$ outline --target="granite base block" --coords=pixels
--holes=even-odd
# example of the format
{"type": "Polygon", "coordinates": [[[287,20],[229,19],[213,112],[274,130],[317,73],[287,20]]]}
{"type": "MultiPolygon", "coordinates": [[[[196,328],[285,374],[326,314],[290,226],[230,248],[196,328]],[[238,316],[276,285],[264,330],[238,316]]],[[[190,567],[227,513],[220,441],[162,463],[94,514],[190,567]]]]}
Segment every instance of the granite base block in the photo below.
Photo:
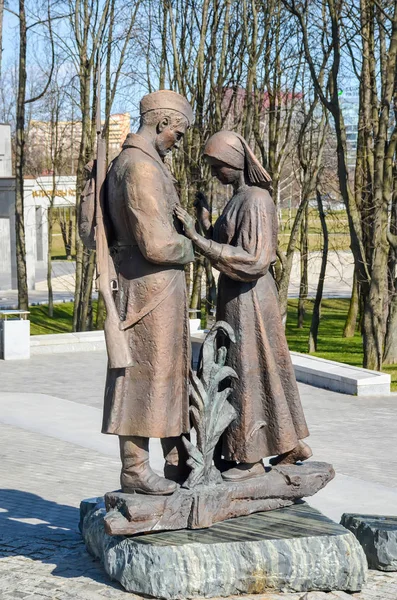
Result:
{"type": "Polygon", "coordinates": [[[128,592],[167,600],[201,597],[225,597],[237,594],[251,594],[280,591],[293,592],[340,590],[351,592],[359,591],[365,583],[367,564],[362,548],[353,534],[327,518],[304,502],[285,508],[224,521],[204,530],[183,530],[125,537],[107,535],[104,526],[105,509],[91,501],[83,507],[82,534],[87,548],[91,554],[100,560],[110,578],[119,581],[128,592]]]}
{"type": "Polygon", "coordinates": [[[227,519],[248,515],[257,512],[268,511],[291,505],[298,499],[314,495],[333,479],[335,473],[331,465],[323,462],[309,461],[299,465],[286,465],[274,467],[261,477],[234,483],[228,482],[199,486],[192,489],[179,488],[172,496],[147,496],[140,494],[126,494],[119,491],[107,493],[105,497],[106,508],[105,527],[107,533],[111,535],[133,535],[144,532],[183,529],[202,529],[227,519]]]}
{"type": "Polygon", "coordinates": [[[341,524],[348,529],[354,534],[364,550],[370,568],[383,571],[397,571],[397,516],[366,515],[358,514],[346,513],[342,515],[341,524]]]}

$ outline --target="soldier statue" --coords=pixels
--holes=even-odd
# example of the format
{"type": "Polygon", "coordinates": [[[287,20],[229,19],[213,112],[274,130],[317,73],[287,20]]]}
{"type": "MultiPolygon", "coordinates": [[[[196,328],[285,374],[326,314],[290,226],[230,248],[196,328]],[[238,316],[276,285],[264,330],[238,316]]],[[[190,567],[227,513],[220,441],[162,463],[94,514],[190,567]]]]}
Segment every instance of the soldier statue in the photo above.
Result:
{"type": "Polygon", "coordinates": [[[184,266],[194,260],[193,243],[182,234],[182,227],[175,215],[175,208],[179,202],[172,175],[164,163],[165,156],[180,144],[193,119],[192,109],[186,99],[173,91],[163,90],[143,96],[140,105],[140,126],[137,132],[127,136],[121,152],[111,164],[106,179],[106,195],[105,210],[108,229],[109,244],[116,272],[118,286],[115,301],[120,319],[120,329],[125,332],[132,358],[132,367],[107,369],[102,433],[118,435],[122,462],[121,483],[123,492],[137,492],[156,495],[173,494],[184,469],[182,435],[190,432],[188,386],[190,362],[189,326],[184,266]],[[161,438],[165,461],[164,478],[157,475],[151,468],[149,462],[149,438],[161,438]]]}

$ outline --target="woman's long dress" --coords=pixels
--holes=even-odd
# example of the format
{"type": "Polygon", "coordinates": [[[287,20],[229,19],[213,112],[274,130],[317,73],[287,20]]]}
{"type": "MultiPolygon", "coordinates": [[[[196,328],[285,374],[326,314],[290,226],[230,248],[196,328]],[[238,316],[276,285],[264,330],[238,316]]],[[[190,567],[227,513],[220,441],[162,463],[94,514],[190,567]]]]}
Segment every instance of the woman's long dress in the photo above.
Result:
{"type": "Polygon", "coordinates": [[[240,415],[227,429],[223,435],[223,454],[227,460],[235,460],[247,463],[258,461],[262,458],[287,452],[294,448],[300,440],[309,435],[303,412],[280,313],[276,286],[269,268],[276,258],[277,220],[274,203],[267,191],[256,187],[249,187],[233,196],[214,226],[211,262],[221,272],[218,289],[217,320],[224,320],[232,326],[236,335],[236,343],[230,346],[227,362],[237,373],[239,378],[230,399],[240,415]]]}

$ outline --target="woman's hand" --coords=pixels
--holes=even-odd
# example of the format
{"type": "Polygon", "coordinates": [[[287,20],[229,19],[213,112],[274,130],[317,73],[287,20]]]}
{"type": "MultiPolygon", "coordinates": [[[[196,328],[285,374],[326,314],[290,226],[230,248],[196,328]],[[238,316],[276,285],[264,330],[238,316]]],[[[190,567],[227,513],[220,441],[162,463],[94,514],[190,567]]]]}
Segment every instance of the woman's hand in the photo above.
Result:
{"type": "Polygon", "coordinates": [[[195,200],[193,204],[197,211],[201,211],[204,210],[208,212],[209,212],[209,205],[206,197],[204,193],[200,192],[197,192],[196,195],[195,200]]]}
{"type": "Polygon", "coordinates": [[[195,225],[195,220],[190,216],[188,212],[179,205],[176,205],[174,209],[175,214],[180,221],[183,225],[185,234],[190,240],[197,236],[197,233],[195,225]]]}
{"type": "Polygon", "coordinates": [[[197,192],[195,200],[193,204],[196,210],[196,215],[198,220],[201,224],[204,230],[204,231],[208,231],[211,226],[211,218],[209,206],[206,196],[201,192],[197,192]]]}

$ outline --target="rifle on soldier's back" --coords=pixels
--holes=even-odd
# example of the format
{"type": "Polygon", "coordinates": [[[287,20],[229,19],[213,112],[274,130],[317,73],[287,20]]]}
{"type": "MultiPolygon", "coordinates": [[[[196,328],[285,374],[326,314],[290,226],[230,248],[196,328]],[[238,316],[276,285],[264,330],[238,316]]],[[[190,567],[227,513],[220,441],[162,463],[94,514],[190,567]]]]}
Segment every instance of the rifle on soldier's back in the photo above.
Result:
{"type": "Polygon", "coordinates": [[[102,135],[100,95],[100,64],[98,64],[97,87],[96,125],[97,145],[97,152],[95,182],[95,231],[96,253],[97,287],[103,297],[106,309],[106,317],[104,325],[105,338],[110,368],[125,368],[133,365],[131,353],[126,332],[120,330],[120,318],[114,300],[113,293],[117,288],[117,280],[111,274],[110,266],[114,272],[114,266],[109,264],[112,259],[109,253],[108,241],[104,221],[105,180],[107,171],[106,158],[106,142],[102,135]]]}

